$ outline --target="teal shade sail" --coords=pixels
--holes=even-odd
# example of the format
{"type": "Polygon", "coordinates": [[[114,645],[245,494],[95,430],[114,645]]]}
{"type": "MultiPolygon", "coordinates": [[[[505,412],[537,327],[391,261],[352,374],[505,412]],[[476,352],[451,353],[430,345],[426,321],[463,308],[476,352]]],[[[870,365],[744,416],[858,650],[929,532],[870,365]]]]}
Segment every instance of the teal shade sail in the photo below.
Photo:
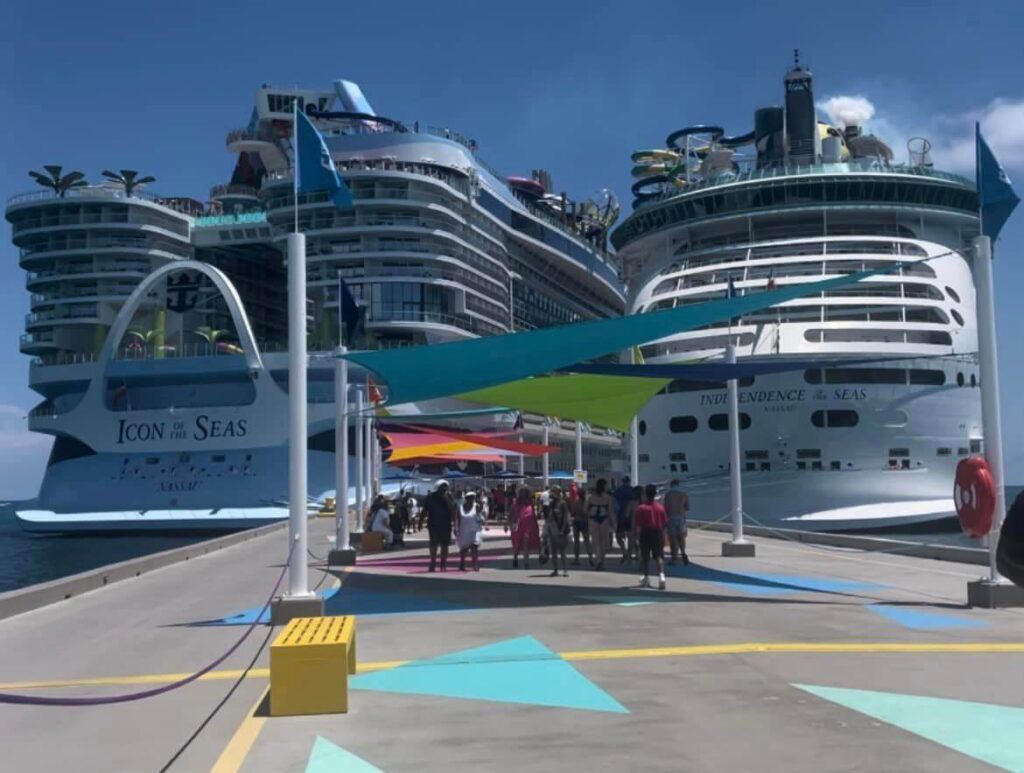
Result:
{"type": "Polygon", "coordinates": [[[751,313],[788,301],[844,286],[875,276],[892,272],[921,261],[899,261],[887,267],[818,281],[787,286],[772,290],[636,315],[591,321],[518,333],[407,348],[347,353],[345,357],[379,376],[388,384],[388,402],[393,404],[438,398],[485,388],[556,370],[710,324],[751,313]]]}

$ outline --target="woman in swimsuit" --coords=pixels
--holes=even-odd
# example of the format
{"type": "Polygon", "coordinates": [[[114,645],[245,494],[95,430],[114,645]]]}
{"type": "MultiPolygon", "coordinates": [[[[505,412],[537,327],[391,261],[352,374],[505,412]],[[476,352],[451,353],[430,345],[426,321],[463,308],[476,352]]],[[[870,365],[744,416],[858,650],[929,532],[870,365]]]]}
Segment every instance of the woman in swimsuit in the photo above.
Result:
{"type": "Polygon", "coordinates": [[[613,500],[611,496],[607,491],[607,481],[602,478],[597,481],[595,491],[587,498],[587,510],[590,522],[590,535],[591,547],[595,557],[597,570],[602,570],[605,555],[609,546],[613,500]]]}

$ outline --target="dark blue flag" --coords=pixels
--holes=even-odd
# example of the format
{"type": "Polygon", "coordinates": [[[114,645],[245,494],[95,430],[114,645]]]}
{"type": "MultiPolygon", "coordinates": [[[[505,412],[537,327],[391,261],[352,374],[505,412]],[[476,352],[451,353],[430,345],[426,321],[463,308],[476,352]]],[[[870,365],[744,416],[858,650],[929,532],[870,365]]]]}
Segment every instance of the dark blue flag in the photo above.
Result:
{"type": "Polygon", "coordinates": [[[362,317],[361,309],[358,305],[343,278],[339,275],[338,279],[339,315],[340,324],[344,331],[344,342],[348,343],[352,341],[358,330],[362,317]]]}
{"type": "Polygon", "coordinates": [[[977,166],[976,171],[982,234],[988,236],[994,241],[1008,218],[1020,201],[1019,197],[1012,187],[1009,179],[980,133],[980,126],[976,123],[977,166]]]}

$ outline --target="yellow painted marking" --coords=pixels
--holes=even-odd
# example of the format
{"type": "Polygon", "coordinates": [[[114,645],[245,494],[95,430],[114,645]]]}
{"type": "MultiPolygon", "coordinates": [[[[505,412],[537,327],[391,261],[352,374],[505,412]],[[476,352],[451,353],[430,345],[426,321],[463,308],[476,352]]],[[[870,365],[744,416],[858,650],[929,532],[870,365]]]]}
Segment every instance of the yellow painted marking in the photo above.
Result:
{"type": "Polygon", "coordinates": [[[263,692],[246,715],[211,769],[211,773],[235,773],[240,769],[263,727],[267,717],[255,715],[257,710],[266,697],[269,691],[269,686],[263,692]]]}
{"type": "MultiPolygon", "coordinates": [[[[594,650],[561,652],[558,656],[569,661],[637,659],[644,658],[770,653],[865,654],[979,654],[1024,653],[1024,642],[997,643],[993,642],[935,643],[889,642],[859,642],[837,643],[815,642],[749,642],[745,643],[677,646],[673,647],[594,650]]],[[[0,683],[0,691],[65,687],[134,685],[170,683],[184,678],[187,673],[170,673],[128,676],[0,683]]],[[[412,662],[407,660],[360,662],[356,671],[362,673],[398,667],[412,662]]],[[[207,681],[236,679],[242,675],[242,670],[223,670],[206,673],[196,681],[207,681]]],[[[249,678],[269,678],[269,668],[254,668],[249,671],[249,678]]]]}

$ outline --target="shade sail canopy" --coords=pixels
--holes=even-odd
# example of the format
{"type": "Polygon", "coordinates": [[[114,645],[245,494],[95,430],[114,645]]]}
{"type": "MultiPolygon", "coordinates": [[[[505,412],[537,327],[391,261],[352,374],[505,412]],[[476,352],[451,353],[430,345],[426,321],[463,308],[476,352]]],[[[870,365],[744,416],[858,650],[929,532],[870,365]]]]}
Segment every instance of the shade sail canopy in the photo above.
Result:
{"type": "Polygon", "coordinates": [[[627,432],[631,420],[650,399],[669,382],[669,378],[653,378],[587,374],[560,374],[525,379],[460,394],[459,398],[470,402],[507,405],[524,411],[586,422],[627,432]]]}
{"type": "Polygon", "coordinates": [[[496,461],[510,455],[536,456],[548,451],[557,451],[557,448],[534,444],[520,443],[492,435],[471,433],[443,432],[419,433],[386,431],[385,434],[390,444],[390,454],[387,460],[391,465],[425,458],[451,460],[496,461]]]}
{"type": "Polygon", "coordinates": [[[512,334],[413,347],[348,353],[345,357],[387,381],[389,403],[395,404],[455,395],[523,379],[530,376],[567,368],[572,365],[700,327],[894,271],[920,261],[900,262],[885,268],[859,272],[820,281],[784,286],[774,290],[623,317],[591,321],[512,334]]]}

